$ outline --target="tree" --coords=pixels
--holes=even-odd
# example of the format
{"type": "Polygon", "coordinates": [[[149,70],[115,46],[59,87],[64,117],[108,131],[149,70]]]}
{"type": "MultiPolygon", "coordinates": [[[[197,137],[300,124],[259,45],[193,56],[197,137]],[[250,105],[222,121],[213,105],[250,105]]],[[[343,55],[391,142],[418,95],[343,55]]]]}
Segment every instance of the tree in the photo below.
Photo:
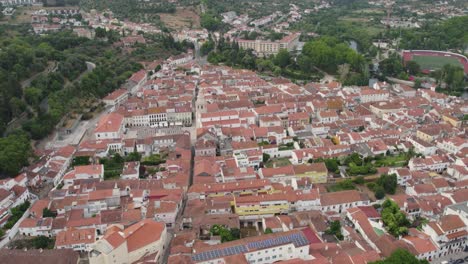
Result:
{"type": "Polygon", "coordinates": [[[125,161],[129,162],[132,161],[140,161],[141,159],[141,154],[135,151],[130,153],[125,157],[125,161]]]}
{"type": "Polygon", "coordinates": [[[363,163],[361,156],[357,153],[355,152],[345,158],[345,163],[349,165],[349,164],[353,163],[358,166],[362,165],[363,163]]]}
{"type": "Polygon", "coordinates": [[[421,70],[421,68],[419,64],[417,62],[413,61],[408,61],[406,64],[406,69],[408,70],[409,74],[414,75],[418,74],[421,70]]]}
{"type": "Polygon", "coordinates": [[[201,26],[205,28],[209,31],[215,31],[219,28],[222,23],[220,19],[211,14],[207,13],[205,13],[201,15],[201,21],[200,19],[201,26]]]}
{"type": "Polygon", "coordinates": [[[394,201],[387,199],[382,205],[383,210],[381,214],[382,216],[382,220],[388,232],[392,235],[396,237],[407,234],[410,223],[403,212],[401,212],[399,207],[394,201]]]}
{"type": "Polygon", "coordinates": [[[339,168],[338,161],[335,159],[326,159],[325,162],[325,164],[328,170],[335,173],[339,172],[339,168]]]}
{"type": "Polygon", "coordinates": [[[403,72],[403,66],[401,60],[401,59],[398,55],[394,54],[395,55],[391,55],[389,58],[382,60],[379,64],[379,68],[383,75],[386,76],[395,77],[399,75],[399,74],[403,72]]]}
{"type": "Polygon", "coordinates": [[[366,179],[362,176],[357,176],[359,177],[355,177],[353,180],[354,183],[357,184],[364,184],[365,180],[366,179]]]}
{"type": "Polygon", "coordinates": [[[462,92],[465,86],[464,73],[463,68],[459,67],[453,65],[447,64],[442,67],[442,68],[439,75],[436,78],[438,79],[439,83],[444,82],[445,82],[447,86],[448,92],[462,92]]]}
{"type": "Polygon", "coordinates": [[[266,227],[264,234],[269,234],[273,233],[272,229],[268,227],[267,229],[266,227]]]}
{"type": "Polygon", "coordinates": [[[204,56],[211,52],[215,48],[215,44],[213,40],[210,38],[208,41],[204,42],[200,48],[200,52],[202,56],[204,56]]]}
{"type": "Polygon", "coordinates": [[[385,191],[382,186],[376,186],[374,192],[376,199],[380,200],[381,199],[385,197],[385,191]]]}
{"type": "Polygon", "coordinates": [[[26,104],[20,99],[16,97],[12,97],[14,98],[10,99],[9,103],[13,116],[16,117],[20,116],[26,109],[26,104]]]}
{"type": "Polygon", "coordinates": [[[332,222],[329,227],[325,232],[327,234],[336,236],[338,240],[343,240],[344,238],[341,231],[341,225],[340,221],[336,220],[332,222]]]}
{"type": "Polygon", "coordinates": [[[31,202],[27,201],[23,203],[22,204],[12,208],[10,211],[11,212],[11,216],[8,220],[6,224],[4,225],[4,229],[11,229],[19,220],[23,215],[25,211],[29,208],[31,202]]]}
{"type": "Polygon", "coordinates": [[[414,82],[414,86],[412,87],[416,89],[421,88],[421,85],[422,83],[420,79],[415,79],[414,82]]]}
{"type": "Polygon", "coordinates": [[[4,174],[10,176],[16,176],[19,172],[22,167],[28,165],[28,160],[33,154],[30,142],[28,136],[24,133],[16,133],[0,139],[0,174],[4,174]]]}
{"type": "Polygon", "coordinates": [[[75,156],[72,163],[73,168],[75,166],[88,165],[92,162],[90,162],[90,157],[88,156],[75,156]]]}
{"type": "Polygon", "coordinates": [[[25,89],[24,94],[25,99],[28,104],[32,106],[38,106],[42,99],[43,99],[43,95],[42,90],[34,87],[29,87],[25,89]]]}
{"type": "Polygon", "coordinates": [[[54,240],[45,236],[38,236],[32,239],[32,244],[34,248],[39,249],[52,249],[54,246],[54,240]]]}
{"type": "Polygon", "coordinates": [[[297,64],[299,68],[303,73],[308,74],[312,72],[313,68],[313,62],[311,58],[302,54],[300,54],[297,58],[297,64]]]}
{"type": "Polygon", "coordinates": [[[307,42],[303,47],[302,54],[309,57],[314,65],[325,71],[336,73],[338,69],[338,65],[349,64],[351,70],[358,73],[362,73],[364,68],[365,61],[364,57],[349,47],[348,44],[341,42],[337,39],[332,37],[323,37],[319,39],[307,42]]]}
{"type": "Polygon", "coordinates": [[[278,66],[282,68],[284,68],[290,64],[291,60],[291,56],[289,52],[285,49],[280,49],[280,50],[277,54],[274,59],[274,63],[278,66]]]}
{"type": "Polygon", "coordinates": [[[397,186],[397,175],[395,174],[389,174],[391,175],[386,174],[382,174],[377,181],[377,185],[381,186],[386,193],[391,194],[395,194],[397,186]]]}
{"type": "Polygon", "coordinates": [[[55,213],[50,210],[46,207],[44,208],[43,209],[43,217],[51,217],[55,218],[57,215],[57,213],[55,213]]]}
{"type": "Polygon", "coordinates": [[[104,28],[98,27],[95,30],[95,37],[98,38],[105,38],[107,34],[106,35],[106,30],[104,28]]]}
{"type": "Polygon", "coordinates": [[[210,229],[210,234],[214,236],[220,236],[221,238],[221,242],[226,242],[235,240],[240,239],[240,230],[237,228],[233,228],[229,229],[223,226],[215,224],[210,229]]]}
{"type": "Polygon", "coordinates": [[[270,159],[270,155],[266,153],[263,153],[263,163],[267,163],[270,159]]]}
{"type": "Polygon", "coordinates": [[[406,250],[402,249],[396,249],[390,256],[384,260],[375,261],[370,263],[371,264],[421,264],[428,264],[430,263],[426,260],[420,260],[418,259],[412,254],[406,250]]]}

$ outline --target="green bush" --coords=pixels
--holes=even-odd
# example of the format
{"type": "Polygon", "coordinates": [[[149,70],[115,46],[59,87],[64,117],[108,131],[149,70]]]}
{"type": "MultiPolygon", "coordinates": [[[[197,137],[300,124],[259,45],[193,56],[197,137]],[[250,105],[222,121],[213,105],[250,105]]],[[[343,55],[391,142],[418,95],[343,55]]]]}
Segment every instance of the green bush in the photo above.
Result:
{"type": "Polygon", "coordinates": [[[399,207],[394,201],[387,199],[382,205],[383,210],[381,214],[382,216],[382,220],[388,232],[395,237],[399,237],[401,235],[406,235],[408,232],[408,228],[411,224],[409,220],[407,219],[405,214],[401,211],[399,207]]]}
{"type": "Polygon", "coordinates": [[[358,176],[357,178],[356,176],[353,180],[354,183],[357,184],[364,184],[365,180],[363,176],[358,176]]]}
{"type": "Polygon", "coordinates": [[[376,184],[373,182],[369,182],[371,183],[367,183],[366,185],[370,190],[374,191],[376,187],[376,184]]]}
{"type": "Polygon", "coordinates": [[[375,189],[375,195],[376,199],[380,199],[379,200],[385,197],[385,191],[382,186],[377,186],[375,189]]]}
{"type": "Polygon", "coordinates": [[[30,202],[28,201],[26,201],[26,202],[11,209],[11,216],[8,220],[6,224],[4,225],[4,229],[11,229],[19,220],[30,206],[30,202]]]}

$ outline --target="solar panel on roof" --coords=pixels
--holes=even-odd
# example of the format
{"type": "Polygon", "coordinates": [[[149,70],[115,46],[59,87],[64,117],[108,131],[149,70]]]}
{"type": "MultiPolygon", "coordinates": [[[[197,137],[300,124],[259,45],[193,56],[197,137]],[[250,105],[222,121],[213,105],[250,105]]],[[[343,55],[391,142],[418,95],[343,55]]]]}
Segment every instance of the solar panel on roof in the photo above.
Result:
{"type": "Polygon", "coordinates": [[[245,245],[240,245],[242,246],[238,246],[236,247],[240,254],[241,253],[247,252],[247,247],[246,249],[245,245]]]}
{"type": "Polygon", "coordinates": [[[240,248],[238,247],[235,247],[231,248],[231,249],[233,253],[231,254],[237,254],[241,253],[240,248]]]}

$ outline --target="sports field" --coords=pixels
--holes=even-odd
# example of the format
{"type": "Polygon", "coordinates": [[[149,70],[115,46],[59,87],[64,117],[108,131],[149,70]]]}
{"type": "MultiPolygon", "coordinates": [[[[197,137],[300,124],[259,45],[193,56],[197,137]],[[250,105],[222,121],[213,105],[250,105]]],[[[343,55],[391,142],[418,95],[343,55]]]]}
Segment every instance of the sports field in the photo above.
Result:
{"type": "Polygon", "coordinates": [[[444,65],[449,64],[457,66],[463,68],[463,66],[457,58],[444,56],[429,56],[413,55],[413,61],[417,62],[421,67],[421,69],[431,69],[429,70],[441,69],[444,65]]]}

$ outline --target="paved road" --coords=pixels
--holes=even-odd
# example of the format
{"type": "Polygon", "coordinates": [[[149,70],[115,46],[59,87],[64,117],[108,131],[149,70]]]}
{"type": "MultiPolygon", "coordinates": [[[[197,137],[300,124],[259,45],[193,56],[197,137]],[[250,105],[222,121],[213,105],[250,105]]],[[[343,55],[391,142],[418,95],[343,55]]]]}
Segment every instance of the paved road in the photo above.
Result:
{"type": "Polygon", "coordinates": [[[21,86],[23,90],[24,89],[30,85],[32,81],[33,81],[42,74],[45,73],[55,72],[57,68],[57,63],[55,62],[50,62],[46,68],[41,72],[35,74],[29,78],[21,82],[21,86]]]}

